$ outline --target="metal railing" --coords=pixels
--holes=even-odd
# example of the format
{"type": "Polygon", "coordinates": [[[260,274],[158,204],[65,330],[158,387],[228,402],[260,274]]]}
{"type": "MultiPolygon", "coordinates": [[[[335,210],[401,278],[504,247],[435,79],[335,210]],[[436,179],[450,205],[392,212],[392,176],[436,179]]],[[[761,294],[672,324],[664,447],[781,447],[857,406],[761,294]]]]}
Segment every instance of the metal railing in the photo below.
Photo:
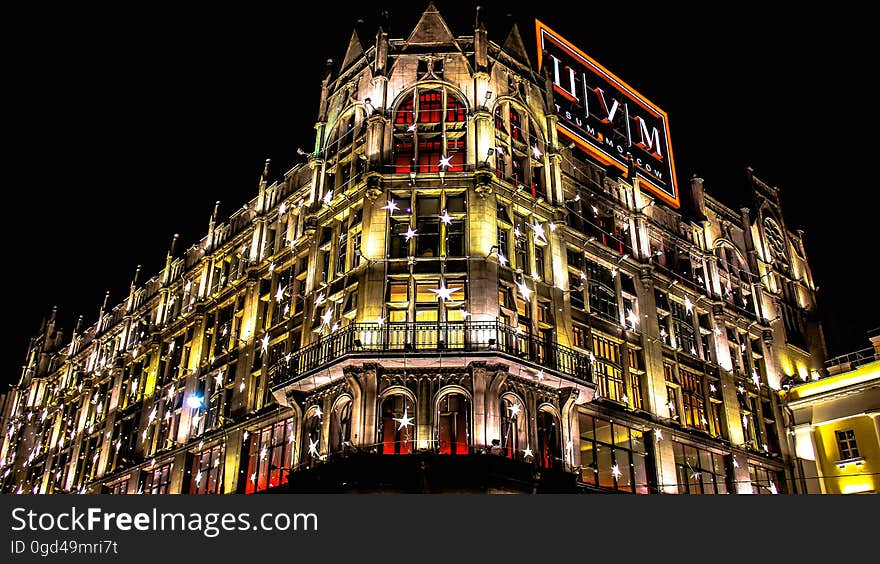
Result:
{"type": "Polygon", "coordinates": [[[588,355],[497,321],[483,322],[465,322],[450,322],[362,323],[352,323],[278,360],[269,369],[270,385],[274,388],[306,376],[332,362],[347,356],[363,356],[480,353],[495,353],[530,362],[545,368],[585,382],[592,382],[588,355]]]}
{"type": "Polygon", "coordinates": [[[867,348],[858,351],[852,352],[832,358],[825,362],[825,366],[828,371],[836,374],[842,372],[855,369],[859,366],[873,362],[879,359],[873,348],[867,348]]]}

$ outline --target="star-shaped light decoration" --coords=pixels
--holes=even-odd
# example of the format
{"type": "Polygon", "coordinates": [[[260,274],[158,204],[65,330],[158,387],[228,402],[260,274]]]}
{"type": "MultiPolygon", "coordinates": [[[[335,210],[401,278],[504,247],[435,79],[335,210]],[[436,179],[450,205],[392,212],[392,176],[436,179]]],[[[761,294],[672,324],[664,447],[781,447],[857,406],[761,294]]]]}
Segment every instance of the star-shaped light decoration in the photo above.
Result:
{"type": "Polygon", "coordinates": [[[321,305],[326,299],[326,297],[324,293],[319,293],[319,295],[315,298],[315,302],[314,304],[316,307],[321,305]]]}
{"type": "Polygon", "coordinates": [[[531,294],[535,292],[533,290],[529,289],[524,279],[516,284],[525,301],[529,303],[531,294]]]}
{"type": "Polygon", "coordinates": [[[292,357],[292,353],[290,352],[289,352],[284,355],[284,359],[286,363],[289,363],[292,357]]]}
{"type": "Polygon", "coordinates": [[[734,459],[733,457],[733,467],[735,468],[739,468],[739,464],[735,457],[734,459]]]}
{"type": "Polygon", "coordinates": [[[451,167],[451,159],[452,157],[443,155],[445,156],[441,156],[439,162],[438,166],[441,168],[447,168],[451,167]]]}
{"type": "Polygon", "coordinates": [[[315,407],[315,411],[314,412],[313,417],[317,417],[320,418],[323,414],[322,409],[321,411],[320,406],[316,405],[315,407]]]}
{"type": "Polygon", "coordinates": [[[628,396],[625,394],[621,396],[621,399],[622,403],[627,404],[629,403],[628,396]]]}
{"type": "Polygon", "coordinates": [[[438,299],[442,301],[448,301],[452,299],[451,294],[457,292],[462,289],[461,287],[449,288],[445,287],[445,282],[441,281],[439,289],[431,289],[430,291],[436,294],[438,299]]]}
{"type": "Polygon", "coordinates": [[[716,386],[714,384],[710,384],[709,389],[710,387],[710,392],[716,392],[717,390],[716,386]]]}
{"type": "Polygon", "coordinates": [[[415,123],[411,124],[407,127],[407,132],[413,132],[415,131],[417,126],[416,125],[415,123]]]}
{"type": "Polygon", "coordinates": [[[439,216],[440,219],[442,223],[447,225],[451,224],[451,223],[454,218],[448,214],[448,210],[444,209],[443,214],[439,216]]]}
{"type": "Polygon", "coordinates": [[[262,350],[263,352],[267,352],[268,350],[270,338],[268,333],[266,333],[260,341],[262,350]]]}
{"type": "Polygon", "coordinates": [[[612,476],[613,476],[615,480],[618,480],[622,474],[618,464],[614,464],[611,469],[612,476]]]}
{"type": "Polygon", "coordinates": [[[223,386],[224,378],[223,370],[221,368],[217,373],[215,377],[216,379],[216,383],[217,387],[221,387],[223,386]]]}
{"type": "Polygon", "coordinates": [[[533,223],[528,225],[533,231],[533,237],[535,242],[542,242],[546,243],[546,239],[545,230],[542,224],[536,218],[533,223]]]}
{"type": "Polygon", "coordinates": [[[684,300],[684,305],[688,313],[692,312],[693,308],[693,304],[687,295],[684,300]]]}
{"type": "Polygon", "coordinates": [[[464,319],[470,318],[471,314],[468,310],[461,310],[461,317],[464,319]]]}
{"type": "Polygon", "coordinates": [[[268,454],[268,450],[266,446],[265,447],[264,445],[259,454],[259,457],[260,461],[261,461],[265,460],[268,454]]]}
{"type": "Polygon", "coordinates": [[[541,381],[544,380],[545,375],[543,369],[541,369],[535,374],[537,379],[537,380],[541,381]]]}
{"type": "Polygon", "coordinates": [[[310,437],[308,448],[308,454],[313,457],[317,458],[319,455],[317,448],[318,446],[318,440],[313,441],[310,437]]]}
{"type": "Polygon", "coordinates": [[[276,302],[282,302],[284,298],[284,294],[286,289],[284,286],[279,286],[276,293],[275,298],[276,302]]]}
{"type": "Polygon", "coordinates": [[[638,317],[631,308],[627,310],[627,315],[626,319],[632,329],[635,329],[639,321],[638,317]]]}
{"type": "Polygon", "coordinates": [[[498,253],[498,263],[502,266],[506,266],[508,262],[508,260],[499,250],[498,253]]]}
{"type": "Polygon", "coordinates": [[[390,211],[393,214],[394,211],[399,211],[399,208],[398,204],[392,199],[387,200],[387,201],[386,205],[380,208],[381,209],[390,211]]]}
{"type": "Polygon", "coordinates": [[[594,205],[591,205],[591,208],[595,216],[598,216],[598,207],[594,205]]]}
{"type": "Polygon", "coordinates": [[[418,235],[417,230],[412,230],[412,226],[408,226],[408,227],[407,231],[403,234],[407,242],[411,240],[413,238],[418,235]]]}
{"type": "Polygon", "coordinates": [[[771,479],[770,483],[769,490],[772,495],[776,495],[778,494],[778,490],[774,482],[771,479]]]}
{"type": "Polygon", "coordinates": [[[743,394],[745,393],[745,389],[742,385],[738,385],[737,388],[738,393],[743,394]]]}
{"type": "Polygon", "coordinates": [[[286,202],[282,202],[279,207],[279,217],[284,215],[286,213],[287,209],[287,204],[286,202]]]}
{"type": "Polygon", "coordinates": [[[334,312],[334,308],[330,307],[322,314],[321,319],[322,321],[321,328],[328,327],[332,326],[332,321],[334,312]]]}
{"type": "Polygon", "coordinates": [[[528,445],[527,446],[523,452],[523,454],[524,458],[529,457],[533,457],[533,452],[528,445]]]}
{"type": "Polygon", "coordinates": [[[332,202],[334,193],[333,194],[333,190],[329,190],[324,196],[322,202],[326,205],[328,205],[332,202]]]}
{"type": "Polygon", "coordinates": [[[201,481],[203,474],[201,470],[197,473],[197,474],[195,478],[196,483],[199,484],[201,481]]]}
{"type": "Polygon", "coordinates": [[[752,379],[756,386],[756,387],[760,388],[761,384],[761,380],[759,375],[757,371],[755,370],[752,375],[752,379]]]}
{"type": "Polygon", "coordinates": [[[239,391],[242,392],[245,390],[245,384],[244,380],[242,380],[239,386],[239,391]]]}
{"type": "Polygon", "coordinates": [[[548,225],[550,229],[551,232],[555,232],[557,228],[557,226],[554,222],[550,222],[548,225]]]}
{"type": "Polygon", "coordinates": [[[532,148],[532,152],[533,156],[535,159],[539,159],[542,157],[542,153],[540,149],[536,143],[532,148]]]}
{"type": "Polygon", "coordinates": [[[376,318],[376,321],[375,321],[378,326],[381,327],[384,325],[386,318],[382,316],[380,316],[376,318]]]}
{"type": "Polygon", "coordinates": [[[521,411],[521,406],[517,403],[512,403],[512,404],[509,409],[512,418],[517,416],[521,411]]]}
{"type": "Polygon", "coordinates": [[[659,441],[663,439],[663,434],[661,429],[657,428],[656,430],[655,428],[655,436],[657,441],[659,441]]]}
{"type": "Polygon", "coordinates": [[[408,407],[405,407],[404,414],[399,418],[393,418],[393,421],[399,422],[398,431],[408,427],[413,425],[413,418],[408,416],[408,407]]]}

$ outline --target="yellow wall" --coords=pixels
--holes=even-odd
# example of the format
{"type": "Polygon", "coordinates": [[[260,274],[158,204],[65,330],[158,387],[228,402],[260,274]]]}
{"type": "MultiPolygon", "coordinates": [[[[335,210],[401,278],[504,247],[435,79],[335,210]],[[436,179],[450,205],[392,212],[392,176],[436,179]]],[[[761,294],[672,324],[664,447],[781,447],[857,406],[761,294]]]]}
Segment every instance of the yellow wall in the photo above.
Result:
{"type": "Polygon", "coordinates": [[[815,430],[817,464],[821,466],[827,493],[832,494],[868,492],[880,492],[880,446],[874,424],[870,417],[864,416],[832,422],[818,426],[815,430]],[[834,463],[840,459],[835,430],[854,429],[859,455],[866,460],[859,466],[848,464],[843,468],[838,468],[834,463]]]}

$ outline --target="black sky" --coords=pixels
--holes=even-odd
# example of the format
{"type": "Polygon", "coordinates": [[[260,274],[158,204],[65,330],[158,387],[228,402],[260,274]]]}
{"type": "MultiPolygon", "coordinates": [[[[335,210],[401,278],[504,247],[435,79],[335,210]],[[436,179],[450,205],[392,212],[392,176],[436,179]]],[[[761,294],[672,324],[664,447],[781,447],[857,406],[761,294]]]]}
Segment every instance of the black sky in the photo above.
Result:
{"type": "MultiPolygon", "coordinates": [[[[264,158],[272,158],[277,177],[298,161],[296,148],[313,146],[320,72],[325,58],[340,60],[357,19],[364,39],[371,42],[380,11],[391,12],[391,37],[407,37],[426,2],[364,2],[359,12],[345,12],[337,3],[287,3],[282,7],[163,7],[151,3],[106,9],[81,5],[57,8],[35,3],[5,14],[4,45],[5,235],[9,333],[2,380],[17,381],[29,339],[53,304],[59,305],[61,324],[68,332],[79,313],[93,323],[106,290],[111,290],[113,304],[123,299],[137,264],[143,264],[147,278],[160,269],[173,232],[180,232],[184,249],[203,236],[215,199],[225,215],[253,197],[264,158]]],[[[668,111],[680,182],[696,173],[705,179],[708,191],[732,207],[747,203],[746,165],[781,190],[788,227],[805,229],[807,250],[820,291],[822,318],[830,352],[836,354],[867,346],[865,331],[880,324],[880,306],[870,260],[876,263],[880,199],[876,179],[877,101],[865,83],[877,70],[876,44],[868,8],[844,2],[792,9],[735,3],[700,3],[685,10],[679,3],[600,3],[536,2],[531,12],[499,2],[483,2],[492,40],[501,42],[515,20],[528,47],[534,52],[534,17],[541,19],[668,111]]],[[[440,1],[438,7],[456,34],[472,34],[475,3],[440,1]]]]}

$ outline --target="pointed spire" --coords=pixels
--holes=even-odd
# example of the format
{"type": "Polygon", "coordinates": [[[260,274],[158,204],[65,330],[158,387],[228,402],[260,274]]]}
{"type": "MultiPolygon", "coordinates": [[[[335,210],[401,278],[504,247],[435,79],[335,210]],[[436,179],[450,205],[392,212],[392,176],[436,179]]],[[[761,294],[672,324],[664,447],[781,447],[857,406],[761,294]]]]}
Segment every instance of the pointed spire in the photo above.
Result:
{"type": "Polygon", "coordinates": [[[516,23],[514,23],[503,45],[502,50],[519,62],[531,67],[528,55],[516,23]]]}
{"type": "Polygon", "coordinates": [[[449,27],[432,2],[431,1],[414,28],[407,41],[408,45],[456,45],[454,37],[449,27]]]}
{"type": "Polygon", "coordinates": [[[364,52],[363,47],[356,28],[352,32],[349,43],[342,62],[341,69],[345,69],[359,58],[364,52]]]}
{"type": "Polygon", "coordinates": [[[482,7],[478,5],[476,11],[475,36],[474,69],[479,72],[486,72],[488,65],[488,37],[486,28],[483,20],[482,7]]]}
{"type": "Polygon", "coordinates": [[[74,335],[78,334],[81,330],[84,319],[83,315],[79,315],[75,327],[74,331],[74,335]]]}

